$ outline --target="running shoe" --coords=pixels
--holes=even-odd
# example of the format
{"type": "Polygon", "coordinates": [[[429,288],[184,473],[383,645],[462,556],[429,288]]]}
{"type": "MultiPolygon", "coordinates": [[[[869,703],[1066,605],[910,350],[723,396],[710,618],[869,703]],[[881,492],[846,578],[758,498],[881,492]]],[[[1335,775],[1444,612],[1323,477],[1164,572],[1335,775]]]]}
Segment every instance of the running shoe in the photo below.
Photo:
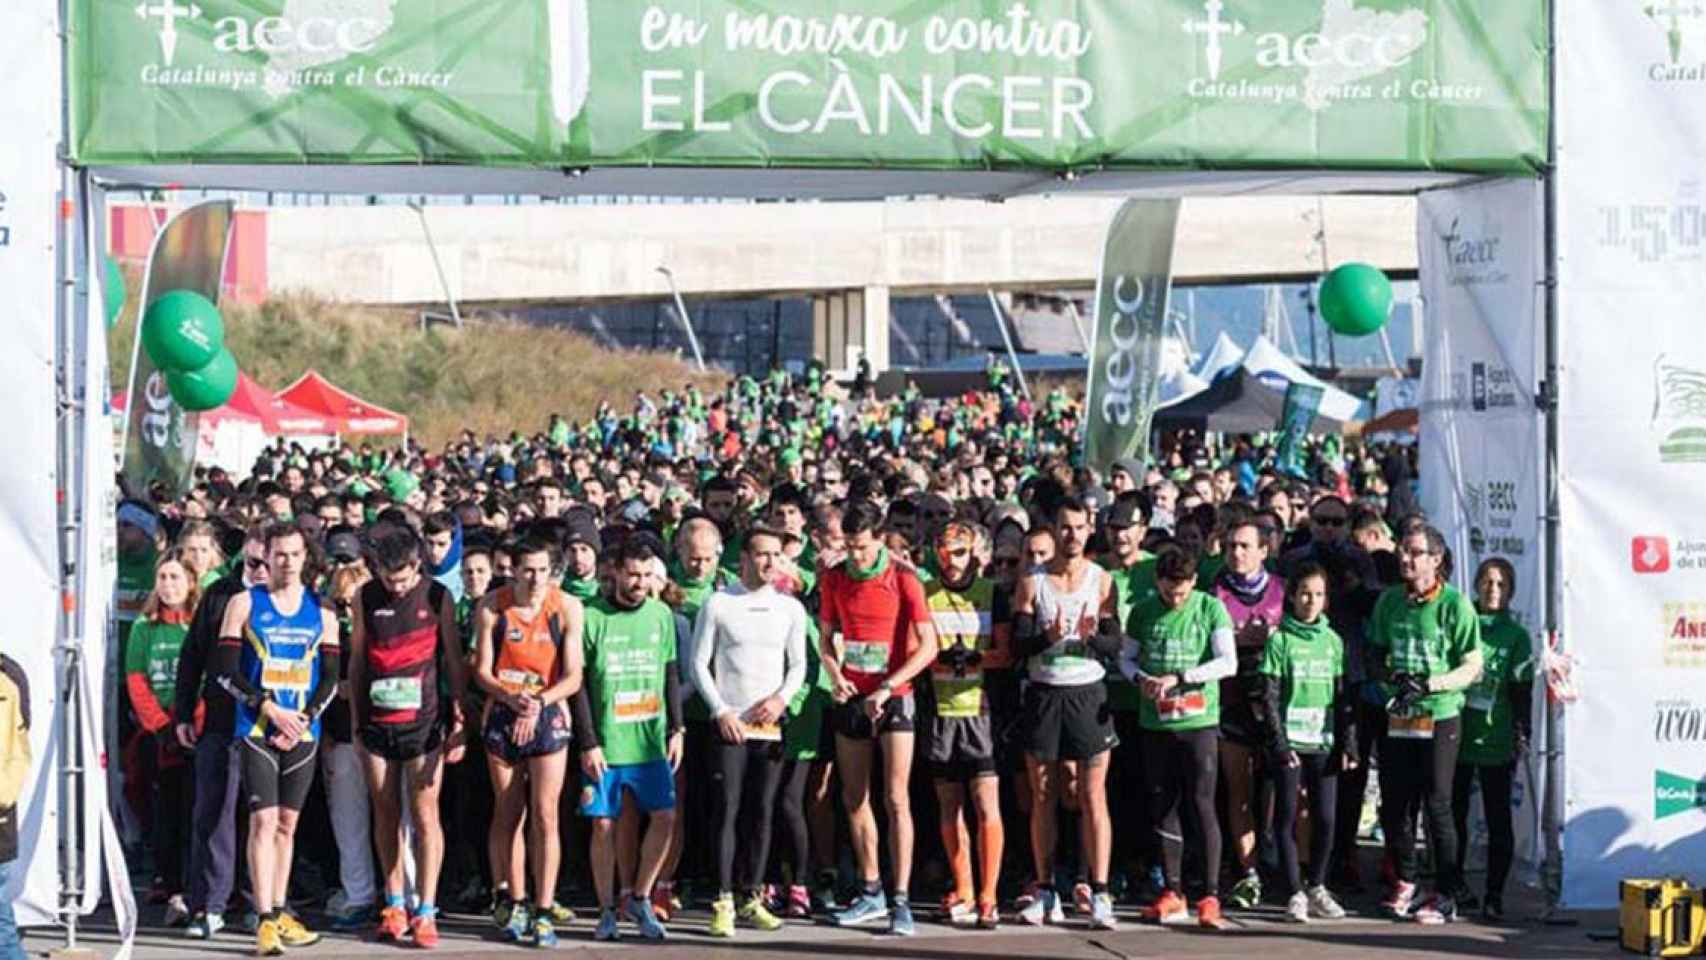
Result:
{"type": "Polygon", "coordinates": [[[1382,903],[1382,909],[1389,915],[1398,919],[1404,919],[1408,918],[1415,903],[1416,893],[1416,886],[1412,883],[1399,880],[1394,883],[1391,894],[1382,903]]]}
{"type": "Polygon", "coordinates": [[[1309,919],[1309,895],[1301,890],[1291,895],[1287,903],[1286,912],[1288,919],[1297,923],[1307,923],[1309,919]]]}
{"type": "Polygon", "coordinates": [[[526,904],[520,902],[513,904],[502,932],[504,940],[514,943],[520,943],[526,940],[531,928],[531,922],[530,911],[526,904]]]}
{"type": "Polygon", "coordinates": [[[639,927],[640,934],[644,939],[659,941],[667,939],[667,930],[659,920],[649,899],[630,895],[626,910],[628,918],[639,927]]]}
{"type": "Polygon", "coordinates": [[[410,920],[410,928],[415,946],[421,948],[434,948],[440,943],[440,937],[435,916],[418,914],[410,920]]]}
{"type": "Polygon", "coordinates": [[[1019,894],[1014,900],[1013,907],[1015,914],[1022,914],[1037,898],[1039,887],[1035,881],[1027,881],[1019,894]]]}
{"type": "Polygon", "coordinates": [[[362,930],[376,923],[378,914],[375,904],[348,906],[337,912],[328,911],[329,926],[332,930],[340,932],[353,932],[362,930]]]}
{"type": "Polygon", "coordinates": [[[190,917],[190,912],[182,895],[174,893],[167,899],[163,919],[163,925],[169,928],[173,928],[186,925],[190,917]]]}
{"type": "Polygon", "coordinates": [[[404,908],[399,906],[387,906],[381,910],[373,939],[378,942],[395,942],[401,940],[408,930],[408,920],[404,908]]]}
{"type": "Polygon", "coordinates": [[[553,901],[546,912],[555,926],[566,926],[575,922],[576,916],[573,910],[559,902],[553,901]]]}
{"type": "Polygon", "coordinates": [[[505,928],[509,925],[515,902],[511,900],[501,891],[495,896],[491,909],[491,913],[493,924],[500,929],[505,928]]]}
{"type": "Polygon", "coordinates": [[[1251,869],[1234,886],[1229,896],[1230,903],[1239,909],[1248,910],[1257,907],[1262,901],[1262,888],[1259,876],[1255,870],[1251,869]]]}
{"type": "Polygon", "coordinates": [[[961,898],[957,892],[950,892],[943,897],[940,909],[942,921],[953,926],[969,926],[975,923],[977,915],[975,909],[971,903],[961,898]]]}
{"type": "Polygon", "coordinates": [[[812,891],[812,895],[818,911],[832,913],[841,909],[841,905],[836,888],[836,875],[834,871],[821,871],[812,891]]]}
{"type": "Polygon", "coordinates": [[[1164,890],[1154,903],[1143,910],[1143,917],[1147,920],[1165,925],[1182,922],[1188,919],[1188,909],[1185,899],[1177,892],[1170,890],[1164,890]]]}
{"type": "Polygon", "coordinates": [[[598,941],[616,942],[620,940],[619,921],[617,911],[612,907],[606,907],[601,910],[600,919],[594,933],[594,939],[598,941]]]}
{"type": "Polygon", "coordinates": [[[803,885],[796,884],[788,887],[785,908],[785,912],[788,917],[798,919],[804,919],[812,917],[812,902],[808,889],[803,885]]]}
{"type": "Polygon", "coordinates": [[[277,923],[281,940],[285,946],[293,948],[311,946],[321,939],[320,935],[306,927],[297,916],[287,911],[280,911],[277,923]]]}
{"type": "Polygon", "coordinates": [[[878,922],[889,918],[889,906],[885,895],[881,892],[863,894],[853,900],[846,909],[834,914],[833,921],[836,926],[849,927],[878,922]]]}
{"type": "Polygon", "coordinates": [[[978,904],[977,925],[979,929],[992,930],[998,929],[1000,922],[1000,916],[997,904],[993,901],[985,901],[978,904]]]}
{"type": "Polygon", "coordinates": [[[1209,929],[1222,929],[1225,925],[1220,901],[1217,896],[1208,896],[1200,899],[1197,904],[1198,926],[1209,929]]]}
{"type": "Polygon", "coordinates": [[[1093,890],[1087,882],[1080,881],[1074,884],[1073,893],[1074,912],[1080,915],[1090,915],[1093,908],[1093,890]]]}
{"type": "Polygon", "coordinates": [[[1457,905],[1452,897],[1436,893],[1423,902],[1421,906],[1414,912],[1413,917],[1418,923],[1425,925],[1442,925],[1453,922],[1457,919],[1457,905]]]}
{"type": "Polygon", "coordinates": [[[1325,886],[1317,886],[1308,892],[1309,912],[1312,917],[1323,919],[1344,919],[1347,913],[1342,906],[1325,886]]]}
{"type": "Polygon", "coordinates": [[[272,920],[263,920],[257,925],[255,955],[261,957],[283,956],[284,951],[279,924],[272,920]]]}
{"type": "Polygon", "coordinates": [[[1113,900],[1109,893],[1104,892],[1092,895],[1089,925],[1091,929],[1104,930],[1117,930],[1117,921],[1114,913],[1113,900]]]}
{"type": "Polygon", "coordinates": [[[224,928],[225,924],[223,915],[202,912],[196,914],[186,931],[186,936],[191,939],[204,940],[210,940],[224,928]]]}
{"type": "Polygon", "coordinates": [[[554,924],[548,913],[539,916],[533,921],[532,936],[532,943],[537,948],[554,948],[560,943],[554,924]]]}
{"type": "Polygon", "coordinates": [[[893,901],[889,929],[890,935],[906,937],[912,937],[915,933],[915,925],[908,899],[904,897],[897,896],[893,901]]]}
{"type": "Polygon", "coordinates": [[[650,898],[654,913],[660,921],[666,922],[670,920],[674,912],[671,886],[660,883],[654,887],[650,898]]]}
{"type": "Polygon", "coordinates": [[[736,911],[732,896],[720,896],[712,905],[712,914],[708,930],[710,936],[716,938],[734,938],[736,931],[736,911]]]}
{"type": "Polygon", "coordinates": [[[785,924],[769,910],[761,894],[755,894],[738,908],[738,916],[740,920],[761,931],[770,932],[781,928],[785,924]]]}
{"type": "Polygon", "coordinates": [[[1058,894],[1053,888],[1039,887],[1034,900],[1020,912],[1019,918],[1024,923],[1035,926],[1047,924],[1057,925],[1064,922],[1064,913],[1058,894]]]}
{"type": "Polygon", "coordinates": [[[1485,898],[1481,911],[1483,919],[1488,922],[1497,923],[1503,922],[1506,916],[1502,896],[1490,894],[1485,898]]]}

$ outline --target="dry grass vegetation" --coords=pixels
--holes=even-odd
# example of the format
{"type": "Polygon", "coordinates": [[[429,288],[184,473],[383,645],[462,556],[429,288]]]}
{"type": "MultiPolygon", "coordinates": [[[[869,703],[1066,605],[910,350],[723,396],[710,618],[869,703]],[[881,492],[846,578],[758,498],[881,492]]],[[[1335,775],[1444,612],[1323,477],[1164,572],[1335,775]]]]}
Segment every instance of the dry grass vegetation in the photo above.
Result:
{"type": "MultiPolygon", "coordinates": [[[[415,435],[431,449],[467,428],[480,435],[541,432],[553,411],[578,420],[589,416],[604,399],[626,412],[636,388],[653,393],[697,380],[704,390],[720,389],[724,377],[695,375],[691,365],[669,355],[638,351],[612,351],[574,332],[490,319],[471,320],[464,331],[438,325],[421,333],[414,313],[337,304],[304,295],[270,300],[257,308],[229,308],[226,312],[227,344],[249,376],[270,389],[282,389],[310,367],[359,396],[409,415],[415,435]]],[[[134,329],[134,305],[130,305],[109,338],[114,384],[122,384],[134,329]]]]}

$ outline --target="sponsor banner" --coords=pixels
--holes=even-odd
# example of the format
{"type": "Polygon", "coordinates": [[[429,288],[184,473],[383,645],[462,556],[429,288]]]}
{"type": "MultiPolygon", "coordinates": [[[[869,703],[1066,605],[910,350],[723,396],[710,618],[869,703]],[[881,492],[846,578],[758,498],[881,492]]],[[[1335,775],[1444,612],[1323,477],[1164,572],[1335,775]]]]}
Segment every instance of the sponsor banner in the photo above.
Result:
{"type": "MultiPolygon", "coordinates": [[[[123,473],[134,491],[147,491],[158,482],[173,498],[187,491],[191,479],[198,445],[199,413],[187,411],[173,399],[167,387],[165,372],[156,368],[146,350],[137,350],[133,380],[138,388],[139,401],[127,403],[129,420],[123,473]]],[[[139,316],[160,297],[175,290],[193,290],[217,304],[233,216],[231,201],[211,201],[181,210],[163,225],[155,238],[145,273],[139,316]]]]}
{"type": "Polygon", "coordinates": [[[808,0],[786,4],[723,0],[516,0],[504,3],[453,0],[73,0],[73,155],[83,163],[438,163],[556,168],[599,165],[825,166],[945,169],[1195,166],[1531,171],[1544,159],[1548,117],[1545,8],[1536,4],[1467,4],[1457,0],[1313,0],[1284,4],[1250,0],[1044,0],[1020,5],[964,0],[808,0]]]}
{"type": "Polygon", "coordinates": [[[1293,477],[1305,477],[1307,472],[1304,456],[1305,440],[1325,394],[1325,388],[1301,383],[1291,383],[1286,390],[1284,404],[1277,428],[1280,435],[1276,455],[1276,469],[1293,477]]]}
{"type": "Polygon", "coordinates": [[[1095,299],[1095,330],[1091,347],[1086,398],[1086,465],[1106,476],[1114,461],[1125,457],[1145,458],[1160,379],[1161,347],[1170,293],[1172,262],[1180,204],[1178,199],[1132,199],[1125,202],[1114,217],[1106,239],[1095,299]]]}
{"type": "MultiPolygon", "coordinates": [[[[1544,420],[1534,397],[1541,373],[1543,212],[1541,185],[1533,180],[1510,180],[1423,194],[1419,206],[1418,226],[1422,292],[1429,309],[1420,392],[1421,443],[1419,447],[1422,507],[1446,538],[1456,560],[1455,585],[1470,593],[1478,566],[1491,557],[1510,561],[1517,581],[1511,611],[1528,630],[1536,650],[1541,648],[1546,584],[1542,546],[1544,420]]],[[[1539,834],[1540,770],[1532,756],[1518,766],[1513,791],[1518,863],[1535,868],[1544,853],[1539,834]]],[[[1477,817],[1468,831],[1471,855],[1478,860],[1487,840],[1484,822],[1477,817]]],[[[1543,696],[1535,699],[1536,730],[1543,730],[1543,696]]]]}
{"type": "MultiPolygon", "coordinates": [[[[19,854],[0,899],[14,905],[21,925],[52,923],[58,906],[60,810],[57,756],[58,687],[54,646],[59,608],[56,496],[55,340],[59,169],[56,154],[59,132],[60,47],[53,4],[29,4],[18,7],[0,39],[0,115],[0,250],[0,286],[7,300],[7,348],[0,352],[0,378],[9,396],[5,456],[0,468],[0,571],[9,592],[6,633],[0,648],[20,664],[29,682],[31,768],[19,799],[19,854]]],[[[99,867],[99,859],[85,860],[85,866],[99,867]]]]}
{"type": "Polygon", "coordinates": [[[1562,591],[1564,640],[1576,657],[1582,700],[1566,711],[1567,752],[1564,901],[1569,908],[1611,907],[1622,877],[1680,875],[1706,882],[1706,809],[1700,802],[1706,771],[1706,738],[1700,734],[1701,687],[1706,680],[1706,525],[1692,508],[1706,479],[1706,348],[1700,340],[1700,305],[1706,295],[1706,201],[1697,158],[1706,150],[1706,107],[1698,96],[1706,76],[1706,9],[1690,3],[1562,3],[1558,9],[1558,43],[1572,54],[1559,60],[1559,316],[1561,358],[1559,475],[1564,526],[1562,591]]]}

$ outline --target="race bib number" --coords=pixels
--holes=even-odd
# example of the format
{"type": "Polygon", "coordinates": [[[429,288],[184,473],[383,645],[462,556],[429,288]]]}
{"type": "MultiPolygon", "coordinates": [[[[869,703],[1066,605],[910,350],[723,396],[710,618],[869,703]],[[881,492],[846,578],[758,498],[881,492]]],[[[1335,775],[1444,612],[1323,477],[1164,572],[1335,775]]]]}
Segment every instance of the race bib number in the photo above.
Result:
{"type": "Polygon", "coordinates": [[[890,645],[886,643],[848,640],[845,646],[845,664],[848,669],[865,674],[873,674],[886,672],[890,654],[890,645]]]}
{"type": "Polygon", "coordinates": [[[1327,728],[1327,709],[1320,707],[1291,707],[1286,710],[1286,727],[1288,740],[1295,745],[1324,747],[1330,745],[1331,738],[1327,728]]]}
{"type": "Polygon", "coordinates": [[[614,695],[613,710],[615,723],[637,723],[652,720],[661,715],[661,699],[658,693],[653,691],[617,691],[614,695]]]}
{"type": "Polygon", "coordinates": [[[501,669],[498,673],[498,680],[507,692],[514,694],[537,691],[543,689],[543,678],[537,674],[530,671],[514,669],[501,669]]]}
{"type": "Polygon", "coordinates": [[[1388,735],[1394,738],[1405,739],[1432,739],[1434,735],[1435,723],[1432,713],[1424,713],[1413,714],[1389,714],[1388,735]]]}
{"type": "Polygon", "coordinates": [[[373,706],[387,710],[419,710],[423,703],[422,683],[419,677],[392,677],[373,681],[370,685],[369,693],[373,706]]]}
{"type": "Polygon", "coordinates": [[[1207,712],[1207,700],[1205,692],[1198,689],[1181,693],[1169,693],[1158,700],[1156,706],[1159,717],[1162,721],[1179,721],[1204,716],[1207,712]]]}
{"type": "Polygon", "coordinates": [[[296,659],[269,657],[264,660],[261,679],[263,688],[277,692],[306,693],[312,685],[312,668],[310,662],[296,659]]]}
{"type": "Polygon", "coordinates": [[[745,737],[750,740],[773,741],[778,741],[782,739],[782,729],[779,722],[760,725],[742,721],[741,726],[745,737]]]}

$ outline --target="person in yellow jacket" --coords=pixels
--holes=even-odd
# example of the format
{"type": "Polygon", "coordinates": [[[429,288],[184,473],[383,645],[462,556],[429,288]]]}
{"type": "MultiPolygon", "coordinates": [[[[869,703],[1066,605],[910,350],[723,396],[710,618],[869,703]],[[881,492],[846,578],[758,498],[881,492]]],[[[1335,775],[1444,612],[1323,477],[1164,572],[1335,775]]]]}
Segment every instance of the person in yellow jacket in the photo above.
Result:
{"type": "MultiPolygon", "coordinates": [[[[29,684],[21,666],[9,657],[0,653],[0,889],[7,885],[12,866],[18,855],[18,802],[31,766],[29,684]]],[[[0,899],[0,960],[24,960],[11,901],[0,899]]]]}

